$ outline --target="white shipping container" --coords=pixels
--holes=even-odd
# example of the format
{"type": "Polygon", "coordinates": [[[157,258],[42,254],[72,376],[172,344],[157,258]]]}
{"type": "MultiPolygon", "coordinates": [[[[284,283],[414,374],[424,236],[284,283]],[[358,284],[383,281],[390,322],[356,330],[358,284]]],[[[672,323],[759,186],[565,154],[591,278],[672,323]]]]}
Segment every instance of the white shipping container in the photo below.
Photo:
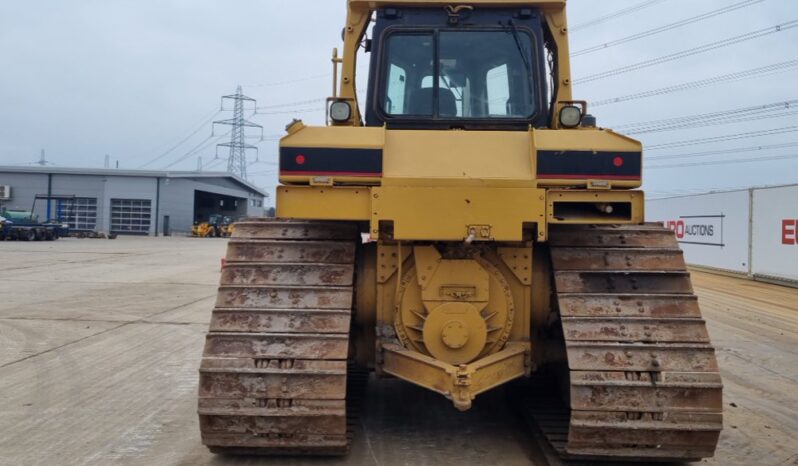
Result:
{"type": "Polygon", "coordinates": [[[683,250],[688,264],[708,267],[741,273],[750,273],[749,266],[750,191],[739,191],[695,195],[662,199],[648,200],[646,208],[646,220],[663,223],[674,231],[683,250]]]}
{"type": "Polygon", "coordinates": [[[753,201],[753,250],[752,271],[755,276],[762,276],[785,280],[798,281],[798,186],[789,186],[754,190],[753,201]]]}

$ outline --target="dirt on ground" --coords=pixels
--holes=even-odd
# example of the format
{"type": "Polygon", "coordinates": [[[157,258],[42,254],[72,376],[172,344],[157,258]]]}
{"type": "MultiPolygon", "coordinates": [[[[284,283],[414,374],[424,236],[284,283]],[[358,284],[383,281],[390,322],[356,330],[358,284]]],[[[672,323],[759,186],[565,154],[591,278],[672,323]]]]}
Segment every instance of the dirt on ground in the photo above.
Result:
{"type": "MultiPolygon", "coordinates": [[[[525,428],[501,388],[480,397],[471,411],[459,414],[442,397],[397,380],[370,380],[365,407],[350,456],[336,459],[264,459],[216,457],[200,445],[196,412],[197,369],[226,241],[217,239],[167,238],[121,238],[115,241],[66,239],[51,243],[0,243],[0,465],[284,465],[507,465],[558,464],[525,428]]],[[[725,426],[716,457],[701,463],[717,465],[798,465],[798,290],[695,271],[694,281],[718,354],[724,379],[725,426]]]]}

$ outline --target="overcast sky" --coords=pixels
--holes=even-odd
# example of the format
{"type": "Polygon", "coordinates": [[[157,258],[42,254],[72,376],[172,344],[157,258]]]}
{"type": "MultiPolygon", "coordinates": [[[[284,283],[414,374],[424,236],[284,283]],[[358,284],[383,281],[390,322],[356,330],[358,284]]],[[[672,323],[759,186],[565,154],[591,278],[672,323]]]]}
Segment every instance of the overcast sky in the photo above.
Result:
{"type": "MultiPolygon", "coordinates": [[[[345,0],[73,0],[2,0],[0,10],[0,165],[31,164],[45,148],[48,161],[58,166],[102,167],[106,153],[123,168],[196,169],[198,156],[209,170],[225,169],[225,160],[215,160],[215,141],[228,130],[218,126],[212,138],[210,120],[229,118],[231,112],[220,112],[220,96],[233,93],[238,84],[264,108],[250,118],[264,126],[266,141],[258,142],[261,162],[249,167],[251,182],[271,190],[276,183],[276,140],[292,117],[314,124],[324,123],[323,101],[331,92],[331,48],[341,46],[340,33],[345,17],[345,0]]],[[[798,28],[789,29],[789,21],[798,20],[798,0],[751,0],[752,5],[663,33],[573,58],[573,74],[576,79],[782,24],[786,30],[711,51],[575,86],[575,98],[595,102],[798,59],[798,28]]],[[[798,99],[798,67],[786,72],[592,108],[601,126],[614,126],[694,115],[798,99]]],[[[573,52],[707,13],[745,0],[649,0],[651,6],[589,26],[578,27],[608,14],[644,3],[640,0],[570,0],[569,9],[573,52]]],[[[654,196],[758,185],[798,183],[797,158],[764,162],[651,169],[646,172],[646,189],[654,196]]],[[[710,151],[786,144],[798,141],[798,131],[647,152],[648,166],[798,155],[798,146],[660,161],[654,158],[710,151]]],[[[785,110],[783,117],[635,135],[648,146],[673,142],[798,126],[798,117],[785,110]]]]}

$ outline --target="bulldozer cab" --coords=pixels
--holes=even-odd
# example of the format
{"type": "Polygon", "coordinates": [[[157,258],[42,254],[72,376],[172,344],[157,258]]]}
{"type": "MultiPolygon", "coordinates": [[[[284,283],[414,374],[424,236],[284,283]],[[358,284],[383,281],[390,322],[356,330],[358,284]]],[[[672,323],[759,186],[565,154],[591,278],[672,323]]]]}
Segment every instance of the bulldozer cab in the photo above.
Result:
{"type": "Polygon", "coordinates": [[[541,16],[538,10],[530,8],[475,9],[467,6],[443,8],[382,8],[377,11],[371,46],[372,54],[366,120],[366,126],[387,126],[391,128],[496,128],[546,126],[548,117],[544,42],[541,16]]]}

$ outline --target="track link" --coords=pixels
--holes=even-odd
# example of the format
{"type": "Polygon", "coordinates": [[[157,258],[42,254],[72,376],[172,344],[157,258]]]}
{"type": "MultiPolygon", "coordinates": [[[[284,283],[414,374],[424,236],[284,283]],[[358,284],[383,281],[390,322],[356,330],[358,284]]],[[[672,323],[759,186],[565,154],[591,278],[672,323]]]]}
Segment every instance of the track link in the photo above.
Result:
{"type": "Polygon", "coordinates": [[[351,436],[347,414],[347,391],[356,393],[346,375],[354,370],[348,363],[349,339],[353,293],[357,230],[352,224],[261,219],[251,219],[237,223],[234,237],[230,240],[216,303],[206,339],[200,371],[198,410],[203,443],[216,453],[268,455],[339,455],[347,453],[351,436]]]}
{"type": "Polygon", "coordinates": [[[550,244],[556,294],[566,351],[570,410],[559,414],[548,405],[537,403],[532,409],[540,428],[562,455],[569,458],[623,461],[687,461],[713,456],[722,426],[722,384],[717,363],[681,251],[672,232],[657,224],[632,226],[565,226],[552,230],[550,244]]]}

